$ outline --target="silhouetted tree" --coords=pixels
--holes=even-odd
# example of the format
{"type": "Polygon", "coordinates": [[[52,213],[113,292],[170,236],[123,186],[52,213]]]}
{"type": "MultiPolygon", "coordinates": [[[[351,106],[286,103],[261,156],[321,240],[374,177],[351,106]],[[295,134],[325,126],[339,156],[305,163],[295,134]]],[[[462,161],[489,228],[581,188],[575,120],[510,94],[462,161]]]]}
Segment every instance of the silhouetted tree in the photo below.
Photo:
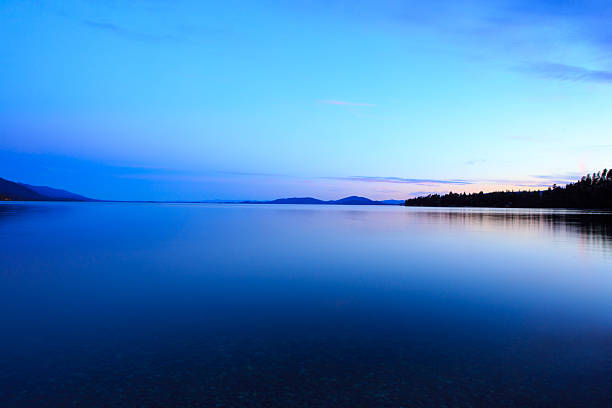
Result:
{"type": "Polygon", "coordinates": [[[441,195],[436,194],[405,200],[405,206],[434,206],[461,207],[465,206],[476,207],[507,207],[530,208],[573,208],[612,209],[612,170],[605,169],[601,172],[590,174],[583,177],[575,183],[568,184],[564,187],[554,185],[545,190],[537,191],[508,191],[502,192],[462,194],[452,193],[441,195]]]}

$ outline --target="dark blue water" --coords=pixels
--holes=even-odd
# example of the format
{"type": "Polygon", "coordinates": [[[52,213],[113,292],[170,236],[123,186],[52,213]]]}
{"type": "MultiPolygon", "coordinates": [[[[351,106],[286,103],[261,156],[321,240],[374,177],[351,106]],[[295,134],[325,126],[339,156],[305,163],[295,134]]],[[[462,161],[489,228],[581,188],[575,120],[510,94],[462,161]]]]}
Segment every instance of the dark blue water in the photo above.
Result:
{"type": "Polygon", "coordinates": [[[166,407],[173,406],[202,407],[612,407],[612,216],[588,213],[517,210],[455,210],[388,207],[136,204],[94,203],[18,204],[0,204],[0,406],[5,407],[166,407]]]}

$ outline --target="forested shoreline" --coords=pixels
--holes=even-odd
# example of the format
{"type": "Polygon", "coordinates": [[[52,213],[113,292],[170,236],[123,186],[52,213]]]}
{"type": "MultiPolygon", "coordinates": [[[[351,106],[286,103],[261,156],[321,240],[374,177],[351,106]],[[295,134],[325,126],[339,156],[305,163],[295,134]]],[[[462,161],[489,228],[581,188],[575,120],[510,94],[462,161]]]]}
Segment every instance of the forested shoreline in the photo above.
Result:
{"type": "Polygon", "coordinates": [[[456,207],[491,207],[514,208],[565,208],[588,209],[612,209],[612,170],[605,169],[600,172],[587,175],[577,182],[568,184],[564,187],[554,185],[545,190],[531,191],[505,191],[485,193],[450,193],[443,195],[433,194],[405,200],[405,206],[456,207]]]}

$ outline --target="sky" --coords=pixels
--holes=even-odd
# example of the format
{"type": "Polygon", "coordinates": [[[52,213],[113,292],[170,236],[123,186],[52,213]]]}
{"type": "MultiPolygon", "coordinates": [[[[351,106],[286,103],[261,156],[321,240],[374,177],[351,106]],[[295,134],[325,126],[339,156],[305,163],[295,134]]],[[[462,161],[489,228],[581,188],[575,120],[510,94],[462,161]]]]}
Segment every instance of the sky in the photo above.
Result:
{"type": "Polygon", "coordinates": [[[95,198],[122,200],[260,200],[298,196],[332,199],[357,194],[375,199],[401,199],[434,192],[465,192],[539,188],[573,181],[586,173],[612,167],[612,1],[511,0],[423,1],[370,0],[222,1],[109,0],[1,1],[0,10],[0,177],[30,184],[56,186],[95,198]]]}

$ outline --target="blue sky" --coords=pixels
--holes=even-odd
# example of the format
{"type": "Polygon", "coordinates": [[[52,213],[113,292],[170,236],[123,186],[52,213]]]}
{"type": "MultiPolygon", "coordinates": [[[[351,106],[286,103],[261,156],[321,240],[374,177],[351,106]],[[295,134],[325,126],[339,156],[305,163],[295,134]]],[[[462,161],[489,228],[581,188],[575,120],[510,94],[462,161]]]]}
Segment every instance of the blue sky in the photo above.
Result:
{"type": "Polygon", "coordinates": [[[605,1],[335,1],[107,1],[4,1],[0,5],[0,177],[36,184],[53,185],[97,198],[178,200],[221,199],[266,199],[284,196],[313,196],[328,199],[354,194],[378,198],[402,198],[434,191],[487,191],[502,188],[531,188],[574,180],[581,174],[612,166],[612,28],[612,4],[605,1]]]}

